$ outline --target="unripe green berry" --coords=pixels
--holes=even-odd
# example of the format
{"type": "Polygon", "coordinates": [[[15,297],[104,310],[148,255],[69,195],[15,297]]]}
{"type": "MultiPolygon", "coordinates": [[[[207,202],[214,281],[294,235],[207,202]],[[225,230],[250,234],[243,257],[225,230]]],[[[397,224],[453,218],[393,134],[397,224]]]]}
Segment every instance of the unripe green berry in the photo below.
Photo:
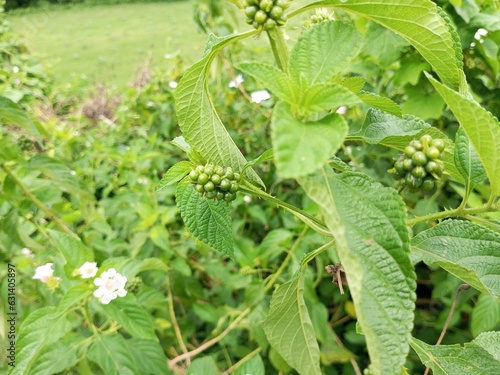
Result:
{"type": "Polygon", "coordinates": [[[439,164],[435,161],[431,161],[433,160],[429,161],[428,162],[425,166],[426,171],[430,173],[437,173],[440,169],[440,168],[439,164]]]}
{"type": "Polygon", "coordinates": [[[440,158],[441,155],[439,150],[437,148],[432,146],[433,147],[430,147],[425,150],[425,154],[429,159],[434,160],[440,158]]]}
{"type": "Polygon", "coordinates": [[[256,21],[259,25],[263,25],[267,19],[267,14],[262,10],[258,10],[260,11],[257,11],[254,17],[255,23],[256,21]]]}
{"type": "Polygon", "coordinates": [[[229,179],[225,178],[220,182],[219,189],[224,192],[229,191],[231,187],[231,183],[229,179]]]}
{"type": "Polygon", "coordinates": [[[414,147],[417,151],[421,151],[423,148],[423,146],[421,142],[417,140],[413,140],[410,142],[410,146],[414,147]]]}
{"type": "Polygon", "coordinates": [[[280,7],[285,10],[286,9],[290,6],[290,4],[289,0],[276,0],[274,5],[280,7]]]}
{"type": "Polygon", "coordinates": [[[273,0],[261,0],[260,3],[260,7],[264,12],[269,13],[273,6],[273,0]]]}
{"type": "Polygon", "coordinates": [[[198,178],[198,182],[201,184],[204,184],[208,182],[209,181],[209,177],[208,174],[204,173],[201,173],[198,178]]]}
{"type": "Polygon", "coordinates": [[[412,170],[413,166],[413,163],[411,159],[404,159],[402,163],[403,169],[407,171],[408,171],[412,170]]]}
{"type": "Polygon", "coordinates": [[[445,141],[442,139],[433,139],[431,143],[432,146],[436,148],[441,152],[443,152],[445,148],[445,141]]]}
{"type": "Polygon", "coordinates": [[[403,161],[404,160],[400,159],[396,161],[394,165],[395,170],[399,177],[403,177],[405,175],[405,171],[403,165],[403,161]]]}
{"type": "Polygon", "coordinates": [[[208,192],[214,191],[215,187],[214,183],[210,181],[203,185],[205,191],[208,192]]]}
{"type": "Polygon", "coordinates": [[[193,170],[189,173],[189,177],[192,182],[196,182],[198,180],[200,173],[198,171],[194,170],[193,170]]]}
{"type": "Polygon", "coordinates": [[[218,191],[216,192],[216,196],[215,198],[220,201],[224,199],[225,195],[226,194],[220,191],[218,191]]]}
{"type": "Polygon", "coordinates": [[[245,8],[245,14],[249,19],[253,19],[254,18],[256,14],[259,9],[257,6],[249,6],[245,8]]]}
{"type": "Polygon", "coordinates": [[[206,192],[205,193],[205,197],[209,199],[213,199],[216,198],[217,193],[215,192],[217,191],[208,191],[206,192]]]}
{"type": "Polygon", "coordinates": [[[278,21],[283,14],[283,8],[282,8],[278,6],[273,6],[270,12],[269,11],[269,16],[276,21],[278,21]]]}
{"type": "Polygon", "coordinates": [[[213,164],[207,164],[204,169],[204,172],[209,176],[211,176],[214,172],[214,168],[215,168],[213,164]]]}
{"type": "Polygon", "coordinates": [[[195,185],[195,189],[198,193],[202,194],[204,192],[204,188],[202,184],[197,184],[195,185]]]}
{"type": "Polygon", "coordinates": [[[228,179],[229,180],[233,180],[234,178],[234,173],[231,167],[227,167],[225,171],[224,177],[228,179]]]}
{"type": "Polygon", "coordinates": [[[430,178],[427,178],[423,180],[421,188],[425,191],[428,192],[432,190],[434,188],[435,184],[434,180],[430,178]]]}
{"type": "Polygon", "coordinates": [[[425,177],[427,173],[424,167],[422,166],[417,166],[411,171],[412,175],[416,178],[421,178],[425,177]]]}
{"type": "Polygon", "coordinates": [[[424,134],[420,139],[420,141],[424,147],[428,147],[431,143],[433,139],[431,135],[427,134],[424,134]]]}
{"type": "Polygon", "coordinates": [[[236,182],[240,182],[241,180],[241,176],[240,174],[235,172],[234,175],[234,179],[236,182]]]}
{"type": "Polygon", "coordinates": [[[235,200],[236,196],[235,194],[230,192],[226,192],[224,198],[227,202],[231,202],[231,201],[235,200]]]}
{"type": "Polygon", "coordinates": [[[406,157],[410,158],[415,154],[416,150],[414,147],[409,145],[404,149],[404,153],[406,157]]]}
{"type": "Polygon", "coordinates": [[[239,191],[239,185],[236,183],[232,183],[230,187],[230,190],[228,190],[232,193],[237,193],[235,192],[239,191]]]}
{"type": "Polygon", "coordinates": [[[220,167],[222,166],[218,166],[215,168],[215,172],[213,172],[219,175],[219,176],[223,176],[224,174],[224,168],[220,167]]]}
{"type": "Polygon", "coordinates": [[[253,20],[252,25],[255,29],[258,29],[260,27],[262,26],[257,22],[258,21],[253,20]]]}
{"type": "Polygon", "coordinates": [[[427,158],[423,151],[417,151],[414,155],[413,153],[412,159],[411,159],[414,165],[418,166],[422,166],[426,164],[427,162],[427,158]]]}
{"type": "Polygon", "coordinates": [[[196,171],[198,171],[200,173],[204,173],[204,167],[203,165],[199,165],[196,167],[196,171]]]}
{"type": "Polygon", "coordinates": [[[264,29],[267,30],[272,30],[276,28],[277,24],[278,23],[274,20],[270,18],[268,18],[265,23],[264,25],[264,29]]]}
{"type": "Polygon", "coordinates": [[[220,175],[215,173],[211,176],[211,182],[212,182],[216,185],[218,185],[221,181],[222,179],[220,175]]]}
{"type": "Polygon", "coordinates": [[[256,5],[257,4],[257,0],[246,0],[246,5],[248,6],[252,5],[256,5]]]}

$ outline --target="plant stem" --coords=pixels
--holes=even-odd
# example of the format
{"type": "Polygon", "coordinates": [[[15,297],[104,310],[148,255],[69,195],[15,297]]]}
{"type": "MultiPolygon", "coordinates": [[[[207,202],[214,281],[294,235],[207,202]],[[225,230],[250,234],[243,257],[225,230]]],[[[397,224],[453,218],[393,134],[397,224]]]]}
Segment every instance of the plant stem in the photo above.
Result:
{"type": "MultiPolygon", "coordinates": [[[[173,301],[173,296],[170,285],[170,280],[167,276],[167,282],[166,282],[168,298],[168,307],[177,340],[184,354],[188,352],[187,348],[183,340],[181,332],[176,318],[175,313],[173,301]]],[[[189,356],[187,359],[186,357],[186,362],[188,365],[191,363],[190,358],[189,356]]]]}
{"type": "Polygon", "coordinates": [[[267,31],[267,33],[276,62],[278,66],[282,71],[287,72],[288,68],[288,52],[283,33],[280,27],[267,31]]]}
{"type": "Polygon", "coordinates": [[[4,164],[0,164],[1,167],[14,182],[22,191],[26,197],[30,200],[51,220],[64,232],[76,239],[80,240],[79,236],[69,229],[64,222],[63,222],[47,207],[27,188],[24,185],[4,164]]]}
{"type": "Polygon", "coordinates": [[[319,233],[326,236],[332,237],[332,235],[323,222],[306,212],[290,204],[272,196],[268,194],[257,188],[249,183],[245,183],[245,184],[241,186],[240,191],[248,193],[257,196],[273,203],[285,209],[290,212],[299,219],[308,225],[319,233]]]}
{"type": "MultiPolygon", "coordinates": [[[[461,291],[464,290],[470,289],[471,286],[467,284],[461,284],[457,289],[455,293],[453,301],[448,315],[444,325],[441,333],[436,343],[436,345],[440,345],[446,333],[447,329],[449,325],[457,303],[458,297],[461,291]]],[[[424,373],[424,375],[428,374],[430,370],[431,369],[427,367],[424,373]]]]}
{"type": "Polygon", "coordinates": [[[251,352],[235,364],[229,368],[225,371],[224,370],[224,374],[231,374],[239,367],[245,362],[252,358],[261,351],[263,350],[259,347],[251,352]]]}
{"type": "Polygon", "coordinates": [[[301,262],[301,266],[304,267],[306,266],[308,262],[309,262],[324,251],[335,244],[335,240],[332,240],[313,251],[305,255],[304,259],[301,262]]]}
{"type": "Polygon", "coordinates": [[[463,208],[459,207],[455,209],[434,213],[418,217],[412,219],[407,221],[407,226],[412,226],[418,223],[433,220],[437,220],[446,218],[451,217],[463,216],[488,212],[493,211],[500,209],[500,204],[493,204],[489,203],[480,207],[470,208],[463,208]]]}

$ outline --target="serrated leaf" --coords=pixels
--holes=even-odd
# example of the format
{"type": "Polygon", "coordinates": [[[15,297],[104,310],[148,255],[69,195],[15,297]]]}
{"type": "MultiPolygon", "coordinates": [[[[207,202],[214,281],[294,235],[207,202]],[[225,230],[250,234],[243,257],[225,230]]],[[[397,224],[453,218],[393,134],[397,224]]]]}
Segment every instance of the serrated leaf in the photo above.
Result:
{"type": "Polygon", "coordinates": [[[187,182],[182,182],[177,185],[176,199],[182,218],[188,229],[194,237],[226,255],[233,258],[233,241],[231,224],[230,207],[229,203],[222,201],[215,202],[215,201],[201,196],[194,190],[193,185],[187,182]]]}
{"type": "Polygon", "coordinates": [[[134,356],[129,349],[124,338],[119,334],[113,333],[115,334],[101,335],[94,336],[94,340],[88,351],[87,358],[98,365],[103,370],[106,375],[137,375],[141,374],[134,360],[134,356]]]}
{"type": "Polygon", "coordinates": [[[20,106],[4,96],[0,96],[0,124],[14,124],[22,128],[35,138],[41,148],[43,146],[42,137],[38,129],[26,112],[20,106]]]}
{"type": "Polygon", "coordinates": [[[291,77],[294,82],[299,83],[302,76],[309,86],[314,84],[327,82],[333,75],[341,72],[358,53],[362,44],[362,38],[353,25],[346,23],[334,21],[325,21],[311,27],[300,36],[290,55],[289,66],[289,72],[291,77]]]}
{"type": "Polygon", "coordinates": [[[395,61],[399,59],[406,46],[408,46],[408,42],[400,36],[376,23],[370,21],[364,35],[364,44],[362,50],[362,54],[366,54],[374,57],[376,61],[378,61],[381,66],[387,67],[395,61]]]}
{"type": "Polygon", "coordinates": [[[279,175],[284,178],[294,178],[308,174],[321,167],[341,146],[347,133],[347,125],[342,117],[337,114],[331,114],[318,121],[303,122],[294,118],[289,104],[280,101],[275,107],[271,123],[272,139],[277,170],[279,175]]]}
{"type": "Polygon", "coordinates": [[[415,338],[412,339],[411,345],[421,360],[423,364],[432,369],[434,375],[487,375],[496,374],[500,366],[499,356],[500,350],[500,332],[490,332],[479,335],[476,339],[469,343],[465,343],[463,347],[459,345],[429,345],[415,338]]]}
{"type": "Polygon", "coordinates": [[[456,134],[455,143],[455,148],[454,157],[455,165],[460,174],[463,176],[467,190],[472,190],[476,184],[483,182],[487,176],[475,149],[474,149],[463,129],[459,128],[456,134]]]}
{"type": "Polygon", "coordinates": [[[131,338],[126,340],[125,341],[137,364],[137,366],[140,370],[140,375],[156,375],[160,374],[165,375],[172,374],[167,364],[167,359],[162,347],[158,342],[144,339],[131,338]]]}
{"type": "Polygon", "coordinates": [[[296,369],[302,375],[321,375],[321,371],[319,365],[320,357],[320,353],[313,326],[303,297],[304,289],[304,275],[299,275],[286,283],[278,287],[272,296],[269,314],[262,326],[271,345],[289,365],[296,369]]]}
{"type": "Polygon", "coordinates": [[[332,110],[344,105],[349,106],[360,104],[361,102],[360,98],[347,88],[339,84],[333,83],[326,83],[324,84],[315,84],[306,89],[301,96],[300,103],[296,106],[292,106],[292,110],[298,112],[300,116],[308,116],[313,114],[332,110]]]}
{"type": "Polygon", "coordinates": [[[383,97],[371,92],[362,91],[358,96],[363,102],[373,107],[374,107],[398,117],[401,117],[402,115],[401,109],[398,104],[386,97],[383,97]]]}
{"type": "Polygon", "coordinates": [[[205,357],[194,360],[188,368],[187,375],[218,375],[218,370],[215,362],[212,357],[205,357]]]}
{"type": "Polygon", "coordinates": [[[74,268],[78,268],[82,266],[85,262],[91,262],[94,258],[92,251],[85,246],[82,242],[65,233],[53,230],[47,230],[49,236],[56,246],[66,261],[67,264],[74,268]]]}
{"type": "MultiPolygon", "coordinates": [[[[176,90],[175,97],[178,122],[186,141],[208,161],[224,166],[230,166],[236,171],[241,171],[247,162],[225,128],[216,112],[208,90],[208,72],[211,64],[216,55],[226,46],[236,41],[255,34],[256,30],[246,33],[219,38],[212,36],[207,44],[206,53],[204,57],[185,72],[176,90]]],[[[247,180],[264,187],[263,183],[256,173],[251,169],[247,169],[244,175],[247,180]]]]}
{"type": "Polygon", "coordinates": [[[409,256],[409,240],[406,225],[406,212],[405,205],[400,196],[392,189],[385,187],[362,174],[348,172],[336,176],[329,168],[325,168],[313,176],[299,179],[299,182],[309,197],[319,205],[327,226],[336,239],[338,254],[344,268],[358,319],[365,335],[374,374],[399,374],[407,356],[413,321],[413,314],[416,284],[415,275],[409,256]]]}
{"type": "Polygon", "coordinates": [[[353,76],[345,79],[341,82],[342,85],[350,90],[354,93],[358,93],[363,87],[366,81],[363,77],[357,76],[353,76]]]}
{"type": "Polygon", "coordinates": [[[118,298],[112,301],[108,304],[104,304],[100,305],[101,309],[109,318],[122,326],[132,337],[157,341],[158,339],[155,333],[153,325],[153,318],[147,311],[138,304],[134,297],[127,295],[128,296],[118,298]]]}
{"type": "Polygon", "coordinates": [[[459,220],[446,220],[438,225],[419,234],[412,239],[413,251],[417,252],[425,263],[438,265],[465,282],[483,293],[491,295],[496,298],[500,298],[500,235],[482,226],[471,222],[459,220]]]}
{"type": "Polygon", "coordinates": [[[281,100],[289,103],[293,103],[297,102],[298,94],[298,89],[295,83],[291,81],[289,77],[281,70],[274,66],[268,64],[253,62],[248,62],[246,63],[240,63],[236,65],[236,68],[246,74],[251,76],[262,84],[277,97],[281,100]]]}
{"type": "Polygon", "coordinates": [[[60,312],[54,307],[44,307],[36,310],[28,316],[21,326],[19,333],[16,350],[17,350],[16,366],[9,368],[8,375],[21,375],[34,373],[31,370],[36,359],[42,352],[44,346],[49,345],[55,342],[71,330],[71,324],[67,319],[65,314],[60,312]]]}
{"type": "Polygon", "coordinates": [[[239,367],[235,371],[233,375],[265,375],[265,369],[264,364],[260,355],[256,355],[250,359],[246,361],[239,367]]]}
{"type": "Polygon", "coordinates": [[[499,328],[500,324],[500,301],[488,295],[482,294],[479,297],[477,302],[472,311],[470,326],[472,334],[476,336],[483,332],[499,328]]]}
{"type": "Polygon", "coordinates": [[[428,0],[387,0],[383,1],[377,0],[321,0],[305,6],[309,8],[325,6],[330,6],[353,12],[376,22],[400,35],[416,48],[419,53],[430,63],[438,75],[446,84],[454,89],[465,92],[467,88],[464,74],[462,70],[462,61],[458,54],[456,37],[456,33],[452,33],[450,26],[445,19],[441,17],[440,12],[435,4],[428,0]]]}
{"type": "Polygon", "coordinates": [[[426,73],[430,81],[448,105],[470,140],[476,151],[483,165],[490,182],[493,196],[500,196],[500,123],[492,114],[482,107],[476,102],[467,98],[443,85],[426,73]]]}
{"type": "Polygon", "coordinates": [[[194,167],[193,163],[185,161],[181,161],[172,166],[163,177],[159,182],[156,191],[160,191],[166,187],[173,184],[178,182],[184,178],[194,167]]]}
{"type": "Polygon", "coordinates": [[[58,306],[59,311],[67,311],[72,307],[78,304],[93,293],[93,291],[87,283],[82,283],[73,286],[67,290],[58,306]]]}
{"type": "Polygon", "coordinates": [[[179,136],[174,138],[171,142],[174,145],[178,147],[186,153],[190,161],[198,165],[206,164],[206,161],[196,150],[192,149],[190,145],[188,144],[183,136],[179,136]]]}
{"type": "Polygon", "coordinates": [[[73,335],[66,335],[62,340],[46,346],[44,347],[40,356],[35,361],[31,370],[31,374],[44,375],[48,375],[61,373],[66,369],[75,366],[78,360],[77,352],[80,347],[86,345],[86,338],[81,336],[73,335]]]}

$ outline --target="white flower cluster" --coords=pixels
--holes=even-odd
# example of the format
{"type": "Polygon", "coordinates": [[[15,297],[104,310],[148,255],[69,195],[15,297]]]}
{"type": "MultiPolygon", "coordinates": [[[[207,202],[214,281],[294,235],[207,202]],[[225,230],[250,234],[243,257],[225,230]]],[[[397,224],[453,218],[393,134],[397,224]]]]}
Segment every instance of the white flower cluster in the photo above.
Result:
{"type": "Polygon", "coordinates": [[[127,281],[127,278],[119,273],[113,268],[110,269],[102,273],[101,276],[95,279],[94,284],[99,288],[94,292],[94,296],[103,304],[108,304],[112,300],[118,297],[123,297],[128,293],[125,289],[125,285],[127,281]]]}
{"type": "Polygon", "coordinates": [[[59,277],[55,277],[53,276],[54,270],[52,269],[53,263],[47,263],[47,264],[37,267],[35,271],[35,275],[31,278],[33,279],[37,279],[44,283],[51,285],[59,284],[57,283],[62,279],[59,277]]]}

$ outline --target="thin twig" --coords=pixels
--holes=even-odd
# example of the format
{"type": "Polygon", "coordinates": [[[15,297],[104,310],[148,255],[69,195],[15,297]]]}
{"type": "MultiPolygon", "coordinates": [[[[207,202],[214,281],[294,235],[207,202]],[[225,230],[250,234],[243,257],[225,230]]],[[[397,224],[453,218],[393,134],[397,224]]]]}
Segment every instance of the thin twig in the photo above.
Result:
{"type": "Polygon", "coordinates": [[[250,359],[260,352],[262,349],[259,347],[251,352],[225,371],[223,373],[228,375],[233,373],[234,371],[235,370],[242,365],[242,364],[250,359]]]}
{"type": "MultiPolygon", "coordinates": [[[[173,301],[173,296],[170,285],[170,281],[168,277],[167,278],[167,283],[168,303],[169,313],[171,317],[172,322],[176,336],[178,342],[184,354],[188,352],[188,350],[183,340],[179,325],[178,324],[175,314],[174,306],[173,301]]],[[[190,358],[189,356],[187,359],[186,357],[186,362],[188,365],[191,363],[190,358]]]]}
{"type": "MultiPolygon", "coordinates": [[[[359,366],[354,358],[350,358],[350,361],[356,375],[363,375],[361,370],[359,367],[359,366]]],[[[344,345],[340,339],[334,334],[335,341],[339,344],[340,347],[344,347],[344,345]]]]}
{"type": "MultiPolygon", "coordinates": [[[[467,284],[461,284],[457,289],[448,315],[440,335],[436,343],[436,345],[440,345],[446,333],[448,327],[450,323],[457,303],[458,297],[461,291],[464,290],[470,289],[471,286],[467,284]]],[[[423,374],[426,375],[429,373],[430,369],[428,366],[423,374]]]]}

